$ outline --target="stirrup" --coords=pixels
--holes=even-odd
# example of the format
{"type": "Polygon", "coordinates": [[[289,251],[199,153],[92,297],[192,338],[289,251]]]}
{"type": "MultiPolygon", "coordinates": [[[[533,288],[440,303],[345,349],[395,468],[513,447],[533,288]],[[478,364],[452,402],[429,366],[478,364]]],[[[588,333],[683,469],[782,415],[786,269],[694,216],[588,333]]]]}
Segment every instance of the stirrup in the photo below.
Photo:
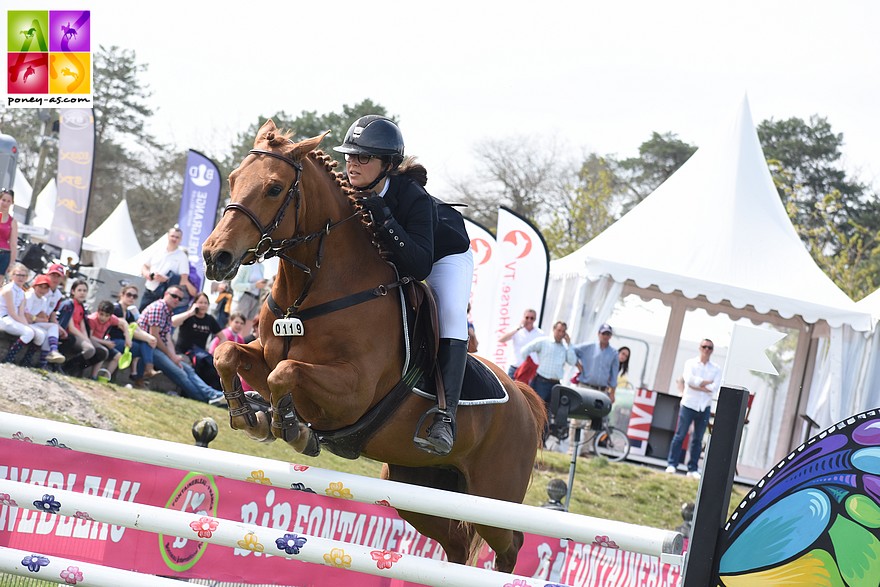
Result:
{"type": "MultiPolygon", "coordinates": [[[[438,451],[434,444],[425,439],[418,436],[419,431],[421,430],[425,420],[428,416],[435,415],[443,416],[446,421],[452,426],[454,426],[452,419],[448,412],[439,408],[439,406],[434,406],[422,415],[418,422],[413,440],[414,444],[420,449],[431,454],[439,456],[447,456],[451,450],[447,452],[438,451]]],[[[426,433],[430,434],[431,428],[436,424],[432,423],[426,433]]],[[[454,427],[453,429],[453,437],[454,435],[454,427]]]]}

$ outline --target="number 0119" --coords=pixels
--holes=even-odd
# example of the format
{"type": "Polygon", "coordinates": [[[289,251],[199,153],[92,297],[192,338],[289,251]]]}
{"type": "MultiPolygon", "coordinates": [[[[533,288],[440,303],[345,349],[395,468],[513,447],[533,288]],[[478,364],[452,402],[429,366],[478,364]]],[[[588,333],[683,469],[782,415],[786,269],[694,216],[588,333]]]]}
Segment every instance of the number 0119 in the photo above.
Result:
{"type": "Polygon", "coordinates": [[[301,320],[297,318],[281,318],[275,320],[273,324],[273,331],[275,335],[280,337],[291,336],[304,336],[304,328],[301,320]]]}

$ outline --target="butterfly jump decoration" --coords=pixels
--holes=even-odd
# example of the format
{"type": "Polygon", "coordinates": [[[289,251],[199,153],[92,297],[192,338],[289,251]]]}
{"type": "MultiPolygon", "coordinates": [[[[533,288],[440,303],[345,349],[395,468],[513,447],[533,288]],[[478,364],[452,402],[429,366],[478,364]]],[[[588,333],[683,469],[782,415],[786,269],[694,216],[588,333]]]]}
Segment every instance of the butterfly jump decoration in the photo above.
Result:
{"type": "Polygon", "coordinates": [[[875,409],[851,417],[822,432],[799,447],[764,476],[737,508],[722,530],[719,542],[719,565],[716,585],[720,587],[759,587],[785,585],[802,585],[814,587],[878,587],[880,583],[880,411],[875,409]]]}

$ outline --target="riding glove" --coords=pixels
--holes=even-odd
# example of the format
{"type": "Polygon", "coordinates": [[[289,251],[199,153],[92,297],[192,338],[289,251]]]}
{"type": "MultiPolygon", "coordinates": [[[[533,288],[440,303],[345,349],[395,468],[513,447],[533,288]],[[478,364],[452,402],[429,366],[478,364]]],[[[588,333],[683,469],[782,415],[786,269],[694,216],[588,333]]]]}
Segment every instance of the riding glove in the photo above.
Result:
{"type": "Polygon", "coordinates": [[[383,198],[377,195],[374,195],[358,201],[364,210],[369,212],[374,223],[378,226],[382,226],[392,215],[383,198]]]}

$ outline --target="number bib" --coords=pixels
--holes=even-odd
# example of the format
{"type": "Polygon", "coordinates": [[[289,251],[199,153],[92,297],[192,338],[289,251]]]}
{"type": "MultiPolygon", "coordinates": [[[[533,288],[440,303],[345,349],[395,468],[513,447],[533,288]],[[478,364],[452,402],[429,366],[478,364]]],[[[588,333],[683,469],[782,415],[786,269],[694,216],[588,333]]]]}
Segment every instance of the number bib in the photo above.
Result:
{"type": "Polygon", "coordinates": [[[283,337],[294,336],[304,336],[304,328],[302,322],[299,318],[292,318],[284,318],[276,319],[273,323],[273,332],[275,336],[283,337]]]}

